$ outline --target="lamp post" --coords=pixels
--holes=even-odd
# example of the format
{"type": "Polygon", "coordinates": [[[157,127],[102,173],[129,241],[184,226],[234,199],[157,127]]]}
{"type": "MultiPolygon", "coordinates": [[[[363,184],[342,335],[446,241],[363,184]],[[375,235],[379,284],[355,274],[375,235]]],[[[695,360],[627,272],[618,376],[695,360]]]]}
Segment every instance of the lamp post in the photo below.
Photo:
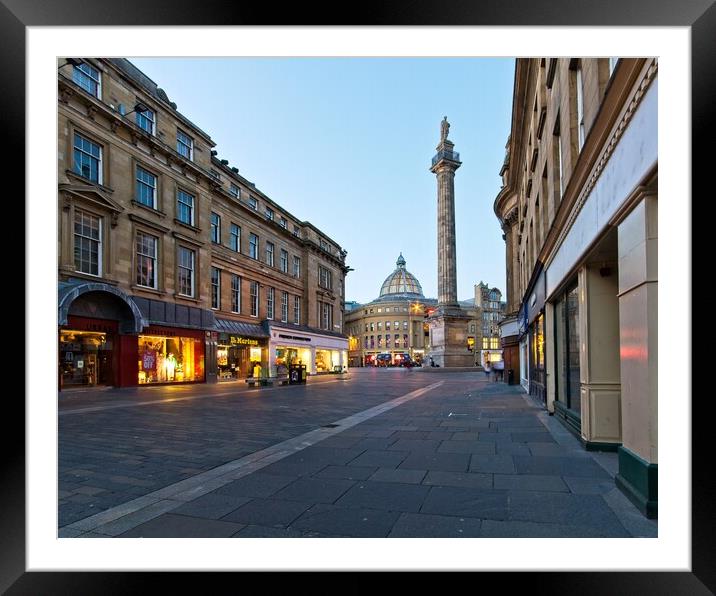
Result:
{"type": "Polygon", "coordinates": [[[82,60],[74,58],[66,58],[66,59],[65,63],[59,66],[57,70],[58,70],[68,65],[78,66],[82,64],[82,60]]]}
{"type": "Polygon", "coordinates": [[[137,102],[134,107],[131,111],[125,114],[122,114],[123,117],[126,117],[132,113],[136,112],[137,113],[144,113],[150,111],[151,111],[149,107],[144,104],[140,102],[137,102]]]}

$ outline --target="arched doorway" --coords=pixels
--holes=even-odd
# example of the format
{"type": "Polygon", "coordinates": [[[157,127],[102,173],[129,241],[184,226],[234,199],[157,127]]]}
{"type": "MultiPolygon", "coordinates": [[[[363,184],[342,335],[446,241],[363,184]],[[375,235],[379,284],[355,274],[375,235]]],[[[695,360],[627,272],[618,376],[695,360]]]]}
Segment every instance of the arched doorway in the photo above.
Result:
{"type": "Polygon", "coordinates": [[[103,283],[73,282],[61,282],[59,289],[58,311],[59,367],[59,389],[74,387],[116,386],[126,384],[121,381],[120,369],[123,353],[123,337],[133,336],[136,344],[136,334],[141,331],[145,323],[138,308],[130,296],[115,287],[103,283]]]}

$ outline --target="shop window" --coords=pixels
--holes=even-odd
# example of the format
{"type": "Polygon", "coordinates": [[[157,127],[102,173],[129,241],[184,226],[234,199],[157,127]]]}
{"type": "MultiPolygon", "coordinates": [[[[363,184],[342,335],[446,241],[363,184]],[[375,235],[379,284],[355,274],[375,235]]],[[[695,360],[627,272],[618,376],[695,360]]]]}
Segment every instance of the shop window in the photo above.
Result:
{"type": "Polygon", "coordinates": [[[140,335],[138,339],[139,368],[138,377],[138,384],[183,382],[204,380],[204,347],[203,340],[185,337],[168,337],[140,335]]]}

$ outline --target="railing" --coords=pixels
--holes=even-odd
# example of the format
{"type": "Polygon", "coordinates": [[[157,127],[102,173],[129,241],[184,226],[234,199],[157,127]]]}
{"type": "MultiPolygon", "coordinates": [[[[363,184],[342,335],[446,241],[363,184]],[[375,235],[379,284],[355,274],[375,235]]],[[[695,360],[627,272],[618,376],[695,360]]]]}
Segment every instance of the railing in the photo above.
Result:
{"type": "Polygon", "coordinates": [[[441,160],[443,159],[456,162],[460,162],[460,157],[458,152],[444,150],[438,152],[432,159],[432,164],[433,166],[441,160]]]}

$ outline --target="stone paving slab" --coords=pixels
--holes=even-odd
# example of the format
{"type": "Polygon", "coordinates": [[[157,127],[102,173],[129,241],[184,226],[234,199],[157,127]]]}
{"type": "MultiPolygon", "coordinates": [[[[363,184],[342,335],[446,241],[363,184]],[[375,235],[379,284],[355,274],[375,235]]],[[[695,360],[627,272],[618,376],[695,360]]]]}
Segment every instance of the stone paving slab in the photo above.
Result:
{"type": "Polygon", "coordinates": [[[512,474],[516,472],[513,456],[509,455],[489,455],[475,454],[471,456],[469,470],[471,472],[491,473],[508,474],[512,474]]]}
{"type": "Polygon", "coordinates": [[[427,472],[426,470],[398,469],[381,468],[372,475],[370,476],[369,480],[381,482],[393,482],[409,484],[420,484],[427,472]]]}
{"type": "Polygon", "coordinates": [[[408,456],[408,452],[368,450],[367,450],[364,453],[348,463],[351,466],[359,466],[363,467],[367,466],[384,467],[396,467],[408,456]]]}
{"type": "Polygon", "coordinates": [[[437,448],[438,453],[456,453],[479,454],[494,455],[496,451],[495,444],[489,442],[467,441],[459,441],[449,440],[447,441],[442,441],[438,449],[437,448]]]}
{"type": "Polygon", "coordinates": [[[272,495],[284,488],[296,480],[297,476],[278,475],[262,473],[268,468],[264,468],[261,472],[256,472],[224,485],[214,491],[217,494],[239,497],[264,498],[272,495]]]}
{"type": "Polygon", "coordinates": [[[327,466],[314,475],[318,478],[337,478],[351,480],[365,480],[375,473],[380,468],[376,467],[344,466],[327,466]]]}
{"type": "Polygon", "coordinates": [[[291,500],[314,503],[325,503],[330,504],[334,502],[348,490],[356,484],[355,481],[344,479],[318,478],[314,477],[308,478],[302,478],[298,479],[273,495],[275,499],[291,500]]]}
{"type": "Polygon", "coordinates": [[[246,525],[251,524],[265,526],[286,528],[298,517],[312,506],[312,502],[285,501],[274,499],[255,499],[221,518],[222,521],[234,522],[246,525]]]}
{"type": "Polygon", "coordinates": [[[413,452],[400,464],[399,468],[406,469],[431,470],[438,470],[460,472],[467,471],[470,461],[470,455],[462,453],[413,452]]]}
{"type": "Polygon", "coordinates": [[[576,457],[567,457],[535,456],[530,457],[522,456],[513,456],[514,463],[517,473],[524,474],[536,474],[581,477],[604,478],[609,478],[608,473],[604,469],[591,459],[576,457]]]}
{"type": "Polygon", "coordinates": [[[214,538],[231,537],[244,527],[244,525],[230,522],[211,519],[203,519],[170,513],[165,513],[120,535],[120,537],[143,537],[148,538],[155,537],[178,538],[214,538]]]}
{"type": "Polygon", "coordinates": [[[373,509],[402,512],[418,512],[430,489],[428,486],[386,482],[377,482],[368,480],[358,483],[334,503],[340,506],[373,509]]]}
{"type": "Polygon", "coordinates": [[[442,515],[448,515],[484,519],[496,519],[503,520],[508,518],[507,491],[500,491],[484,489],[453,487],[434,486],[425,500],[420,512],[442,515]]]}
{"type": "Polygon", "coordinates": [[[612,537],[609,533],[603,532],[599,528],[560,524],[512,521],[483,520],[481,528],[481,536],[485,538],[587,538],[612,537]]]}
{"type": "Polygon", "coordinates": [[[220,494],[215,492],[204,495],[192,501],[186,503],[171,512],[182,515],[210,519],[220,519],[220,518],[250,501],[251,497],[242,497],[220,494]]]}
{"type": "Polygon", "coordinates": [[[429,471],[423,480],[423,484],[430,485],[459,487],[470,488],[482,488],[489,489],[493,488],[493,475],[481,473],[465,473],[446,471],[429,471]]]}
{"type": "Polygon", "coordinates": [[[362,508],[356,507],[343,507],[319,504],[314,506],[307,511],[291,525],[291,529],[304,532],[310,531],[354,537],[387,537],[399,517],[400,513],[395,511],[362,508]]]}
{"type": "Polygon", "coordinates": [[[480,537],[482,520],[462,517],[424,514],[402,513],[387,537],[421,538],[442,537],[450,538],[469,537],[480,537]]]}
{"type": "Polygon", "coordinates": [[[560,476],[533,475],[527,474],[494,474],[494,488],[499,489],[530,491],[540,491],[569,492],[569,488],[560,476]]]}

